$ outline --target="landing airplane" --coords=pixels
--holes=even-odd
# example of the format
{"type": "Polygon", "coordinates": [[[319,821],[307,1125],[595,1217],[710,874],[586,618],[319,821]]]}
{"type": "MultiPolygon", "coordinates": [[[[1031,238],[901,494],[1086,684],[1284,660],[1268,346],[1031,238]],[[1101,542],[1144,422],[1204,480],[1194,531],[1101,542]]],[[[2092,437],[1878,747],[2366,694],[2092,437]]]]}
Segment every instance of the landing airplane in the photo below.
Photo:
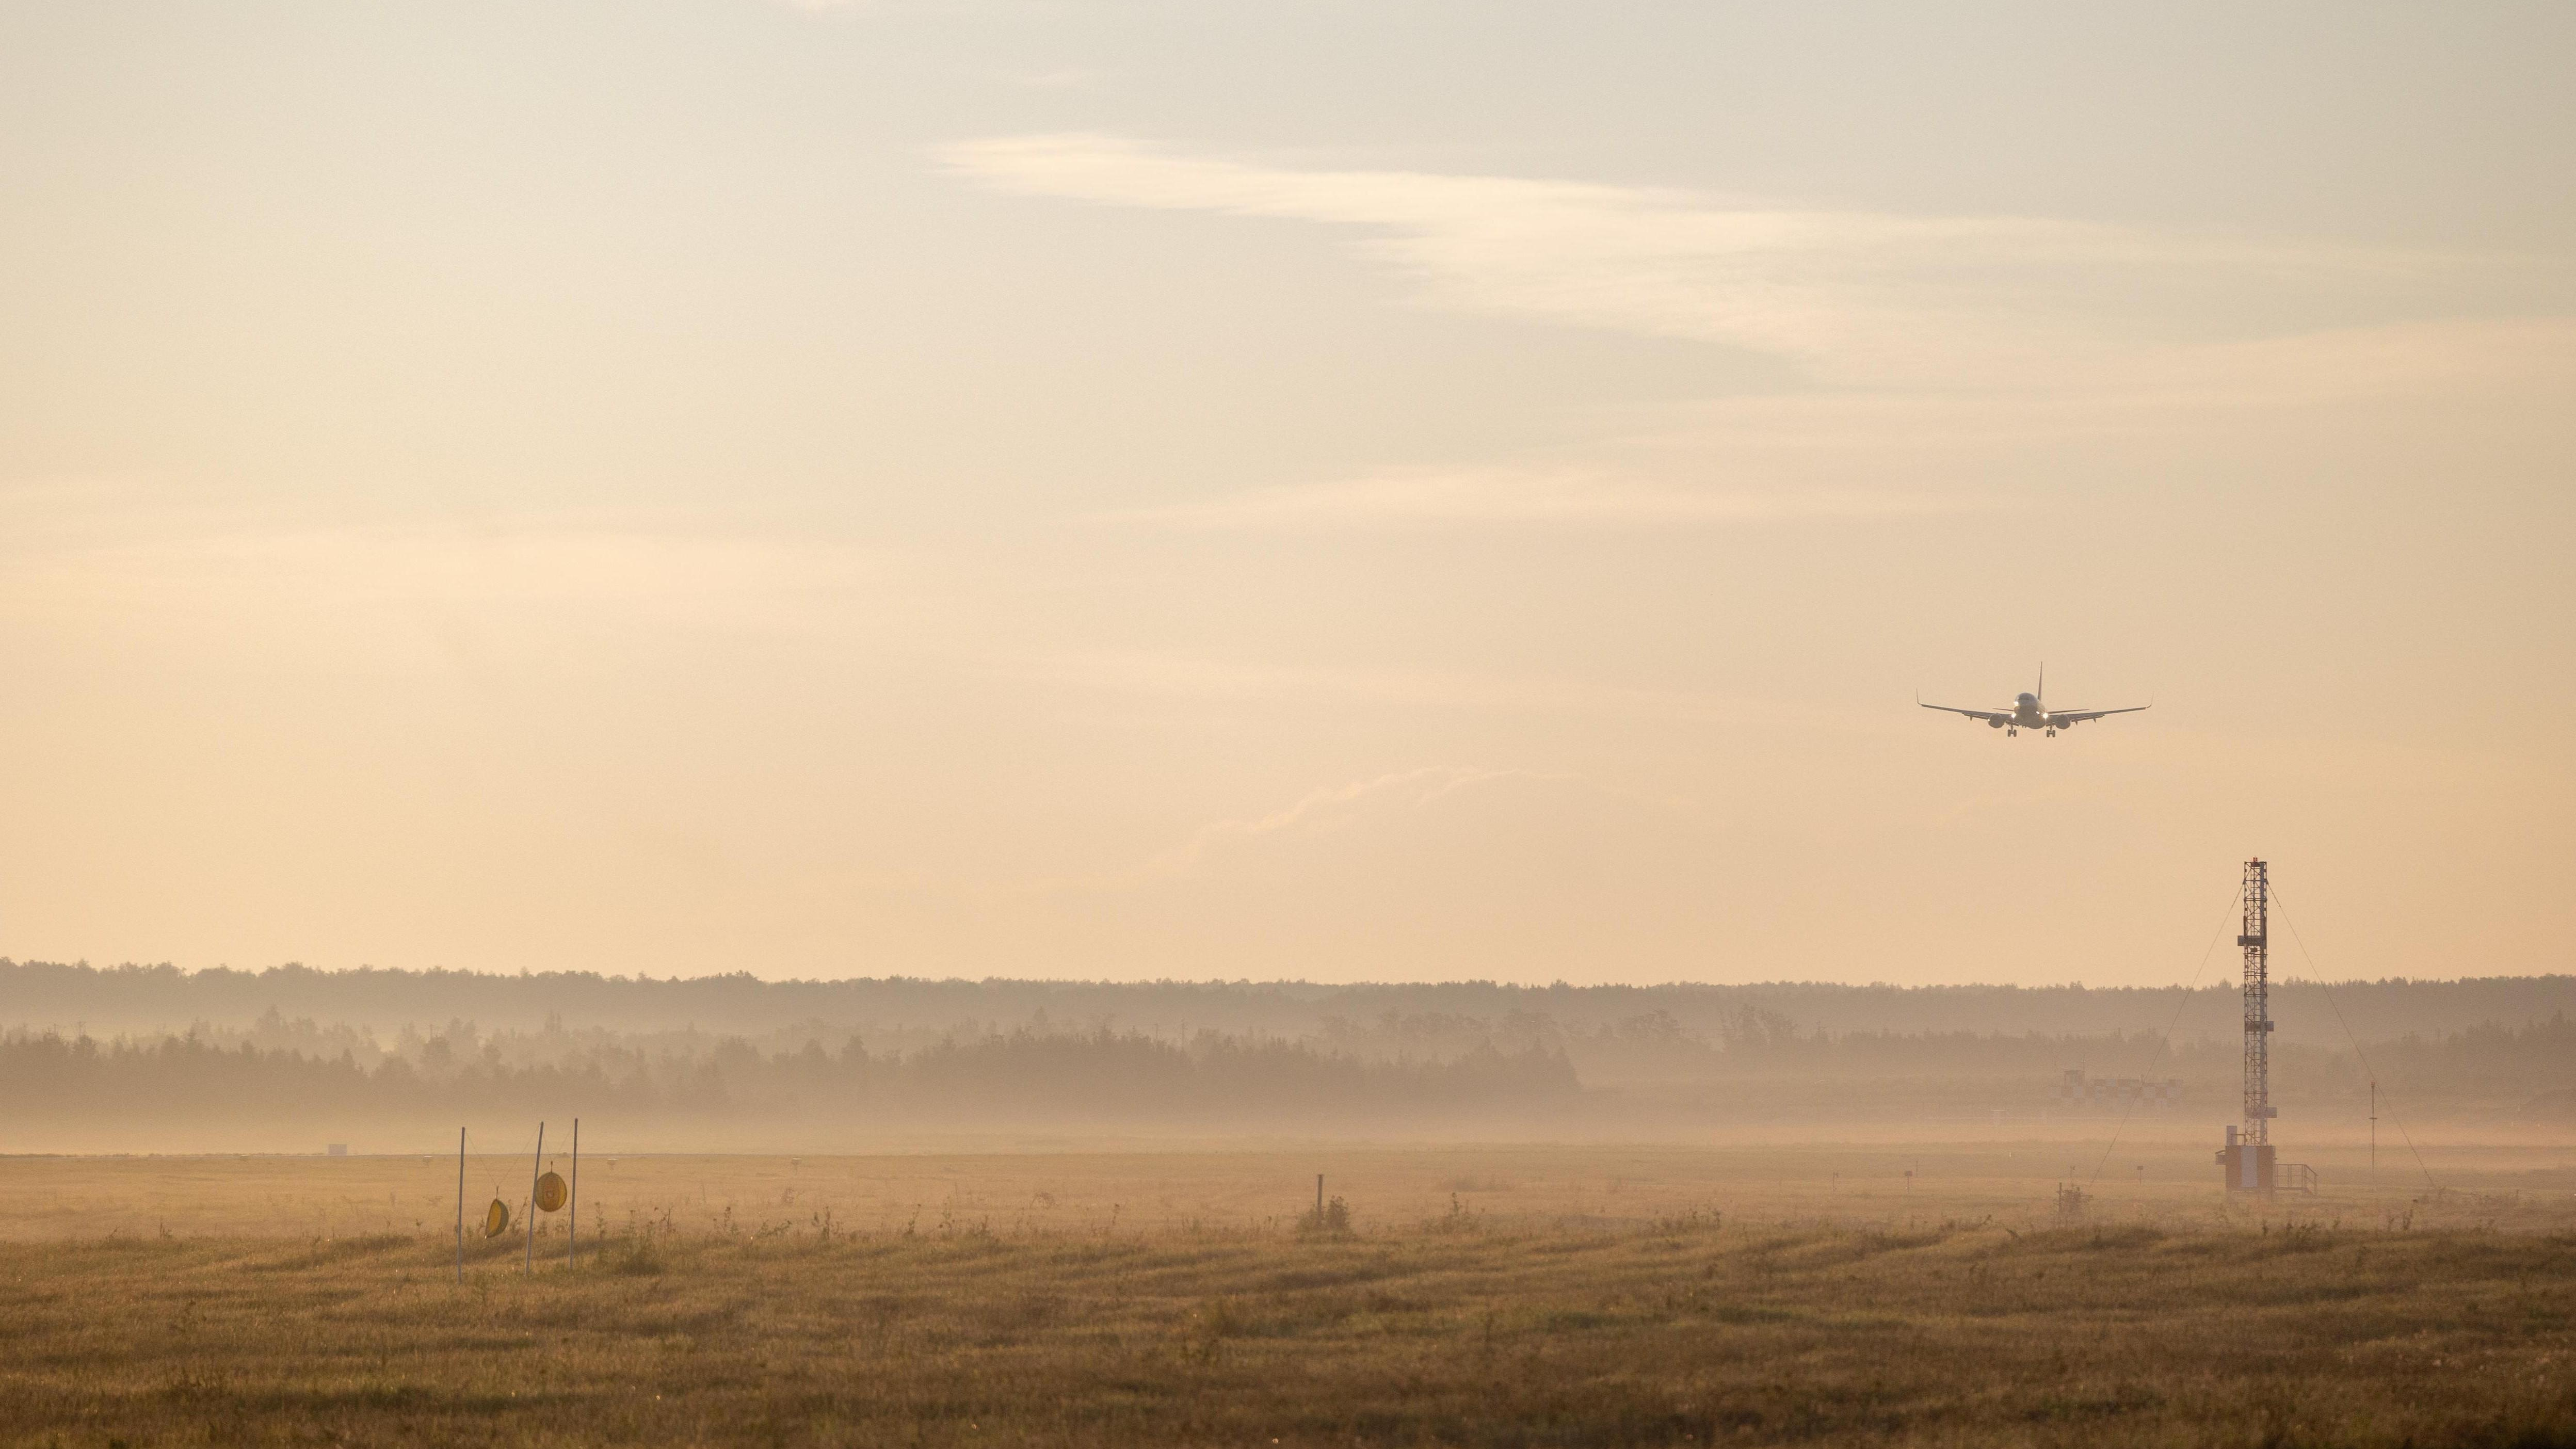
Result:
{"type": "Polygon", "coordinates": [[[1917,699],[1921,707],[1955,713],[1981,720],[1991,727],[2004,729],[2008,736],[2015,736],[2023,729],[2039,729],[2052,738],[2061,728],[2114,714],[2145,711],[2152,705],[2103,710],[2048,710],[2044,704],[2044,668],[2042,664],[2038,691],[2019,693],[2008,710],[1990,711],[1926,704],[1917,699]]]}

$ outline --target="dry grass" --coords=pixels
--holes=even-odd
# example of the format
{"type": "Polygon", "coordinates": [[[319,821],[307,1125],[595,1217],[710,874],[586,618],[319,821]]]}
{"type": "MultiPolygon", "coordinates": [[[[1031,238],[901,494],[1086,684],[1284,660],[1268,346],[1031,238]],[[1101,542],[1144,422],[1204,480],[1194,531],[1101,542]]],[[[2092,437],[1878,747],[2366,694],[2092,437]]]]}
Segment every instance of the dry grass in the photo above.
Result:
{"type": "Polygon", "coordinates": [[[2055,1220],[2048,1179],[2025,1182],[1966,1155],[1536,1149],[852,1160],[628,1159],[582,1173],[611,1227],[598,1257],[521,1278],[518,1242],[479,1245],[462,1286],[452,1276],[453,1159],[437,1192],[418,1160],[0,1161],[0,1325],[0,1437],[30,1443],[1316,1444],[1886,1443],[2576,1445],[2576,1213],[2559,1168],[2497,1162],[2464,1193],[2227,1207],[2180,1147],[2068,1224],[2055,1220]],[[1359,1215],[1355,1235],[1297,1234],[1318,1158],[1359,1215]],[[364,1219],[439,1207],[427,1228],[364,1219]],[[328,1235],[295,1215],[331,1203],[328,1235]]]}

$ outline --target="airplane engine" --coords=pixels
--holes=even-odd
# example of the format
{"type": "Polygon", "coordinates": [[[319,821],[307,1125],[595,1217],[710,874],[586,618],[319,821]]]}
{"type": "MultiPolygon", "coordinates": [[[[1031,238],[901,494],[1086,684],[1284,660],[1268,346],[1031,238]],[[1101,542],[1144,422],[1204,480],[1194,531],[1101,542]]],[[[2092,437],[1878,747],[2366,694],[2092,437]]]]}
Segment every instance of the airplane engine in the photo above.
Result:
{"type": "Polygon", "coordinates": [[[1991,728],[1995,728],[1999,729],[2004,727],[2005,721],[1999,718],[1990,718],[1987,722],[1991,728]]]}

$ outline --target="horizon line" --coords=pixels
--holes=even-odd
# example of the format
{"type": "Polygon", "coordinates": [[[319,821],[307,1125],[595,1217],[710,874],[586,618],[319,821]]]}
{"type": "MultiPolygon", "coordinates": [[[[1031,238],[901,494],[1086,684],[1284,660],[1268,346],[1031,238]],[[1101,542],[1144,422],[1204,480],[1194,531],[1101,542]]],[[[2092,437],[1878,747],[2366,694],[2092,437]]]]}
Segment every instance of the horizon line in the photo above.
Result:
{"type": "MultiPolygon", "coordinates": [[[[2230,981],[2092,986],[2081,980],[2035,984],[1979,981],[1908,983],[1776,978],[1738,981],[1672,979],[1650,982],[1534,983],[1470,977],[1429,980],[1316,981],[1303,978],[1122,978],[1015,976],[932,976],[764,977],[745,969],[661,977],[640,971],[627,976],[593,969],[490,971],[456,967],[315,966],[295,960],[264,967],[236,967],[226,963],[197,967],[127,961],[101,967],[84,960],[65,962],[0,957],[0,970],[51,969],[95,974],[168,972],[190,978],[220,973],[249,978],[297,972],[317,976],[461,976],[494,981],[583,980],[632,986],[747,981],[761,986],[814,987],[903,984],[938,986],[1169,987],[1274,989],[1371,990],[1475,987],[1504,991],[1551,992],[1827,988],[1861,991],[2151,991],[2240,989],[2230,981]]],[[[2423,985],[2576,980],[2576,973],[2555,971],[2520,974],[2353,977],[2275,976],[2283,984],[2368,985],[2417,984],[2423,985]]]]}

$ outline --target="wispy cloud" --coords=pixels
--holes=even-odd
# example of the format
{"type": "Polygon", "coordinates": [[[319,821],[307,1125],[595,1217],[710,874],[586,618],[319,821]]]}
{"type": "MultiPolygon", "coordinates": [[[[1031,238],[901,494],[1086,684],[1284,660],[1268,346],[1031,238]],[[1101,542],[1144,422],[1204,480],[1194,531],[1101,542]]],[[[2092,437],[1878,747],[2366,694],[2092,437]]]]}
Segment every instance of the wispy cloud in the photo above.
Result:
{"type": "Polygon", "coordinates": [[[1362,701],[1379,705],[1538,716],[1572,716],[1733,727],[1762,726],[1872,734],[1887,727],[1885,711],[1851,711],[1817,700],[1661,686],[1638,686],[1559,676],[1313,666],[1135,651],[1094,651],[1058,655],[1029,662],[1019,671],[1029,677],[1067,687],[1180,700],[1259,703],[1267,706],[1328,701],[1362,701]]]}
{"type": "Polygon", "coordinates": [[[1181,873],[1198,864],[1209,852],[1228,843],[1282,834],[1320,835],[1333,832],[1373,813],[1421,808],[1462,789],[1522,773],[1460,766],[1437,766],[1392,773],[1311,792],[1286,807],[1263,816],[1216,821],[1200,829],[1189,840],[1151,861],[1144,873],[1150,875],[1181,873]]]}
{"type": "Polygon", "coordinates": [[[1011,84],[1034,90],[1086,90],[1099,88],[1106,78],[1104,72],[1091,67],[1079,65],[1009,72],[1006,78],[1011,84]]]}
{"type": "Polygon", "coordinates": [[[2353,313],[2436,292],[2470,262],[2389,250],[2184,233],[2021,216],[1927,217],[1785,206],[1648,187],[1417,172],[1299,170],[1179,155],[1107,135],[1061,134],[984,139],[943,147],[941,164],[988,187],[1107,204],[1295,219],[1364,230],[1366,251],[1416,278],[1428,302],[1464,309],[1730,345],[1792,359],[1816,381],[1839,385],[1964,387],[2055,383],[2143,348],[2247,336],[2246,315],[2270,317],[2274,332],[2386,318],[2353,313]]]}
{"type": "Polygon", "coordinates": [[[418,521],[364,525],[285,518],[208,517],[202,509],[157,507],[113,488],[57,487],[0,491],[0,603],[17,615],[124,625],[158,638],[193,632],[309,639],[336,632],[363,636],[404,620],[480,621],[521,633],[543,623],[587,620],[666,629],[842,630],[850,619],[873,618],[896,587],[887,578],[897,567],[883,552],[837,541],[720,532],[672,520],[527,519],[485,527],[418,521]]]}
{"type": "Polygon", "coordinates": [[[1603,436],[1544,460],[1382,470],[1126,512],[1121,519],[1172,528],[1287,531],[1483,527],[1736,526],[1796,518],[1866,520],[1986,511],[2038,501],[2057,444],[2070,439],[2235,437],[2257,411],[2456,402],[2477,395],[2549,400],[2576,383],[2576,319],[2516,307],[2549,292],[2537,261],[2014,216],[1922,216],[1792,205],[1664,188],[1409,171],[1308,169],[1182,154],[1107,135],[1051,134],[959,142],[937,152],[950,172],[992,189],[1100,204],[1293,220],[1347,230],[1357,251],[1412,279],[1424,305],[1730,346],[1787,363],[1791,385],[1636,411],[1603,436]]]}
{"type": "Polygon", "coordinates": [[[1351,479],[1253,491],[1212,500],[1133,511],[1123,517],[1186,528],[1225,529],[1249,528],[1378,529],[1462,524],[1608,526],[1734,523],[1776,519],[1908,517],[1986,511],[2002,506],[1997,500],[1965,495],[1846,489],[1750,491],[1679,487],[1593,468],[1486,468],[1464,469],[1395,469],[1351,479]]]}

